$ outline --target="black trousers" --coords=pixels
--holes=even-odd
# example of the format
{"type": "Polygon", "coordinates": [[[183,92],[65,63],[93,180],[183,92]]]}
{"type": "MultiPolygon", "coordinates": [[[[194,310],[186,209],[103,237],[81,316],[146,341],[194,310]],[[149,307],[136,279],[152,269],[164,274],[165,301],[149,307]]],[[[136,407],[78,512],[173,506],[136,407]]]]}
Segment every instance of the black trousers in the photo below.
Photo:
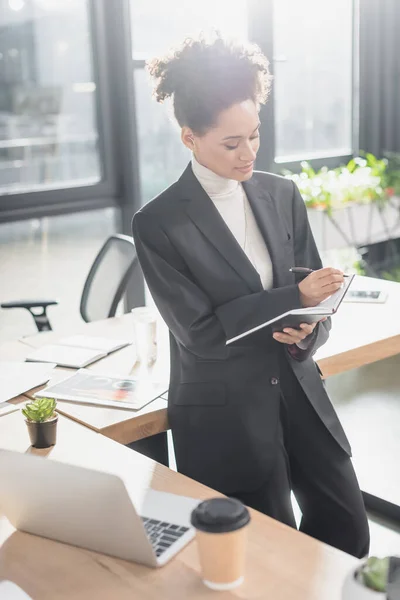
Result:
{"type": "Polygon", "coordinates": [[[168,467],[169,465],[167,432],[162,432],[160,433],[125,445],[126,446],[168,467]]]}
{"type": "Polygon", "coordinates": [[[239,499],[247,505],[291,526],[296,528],[290,497],[291,489],[294,494],[302,512],[300,531],[359,558],[369,553],[369,528],[363,500],[351,460],[331,435],[308,400],[285,359],[282,363],[280,376],[281,386],[281,401],[280,422],[277,432],[276,459],[268,478],[260,488],[253,492],[238,492],[231,495],[239,499]]]}

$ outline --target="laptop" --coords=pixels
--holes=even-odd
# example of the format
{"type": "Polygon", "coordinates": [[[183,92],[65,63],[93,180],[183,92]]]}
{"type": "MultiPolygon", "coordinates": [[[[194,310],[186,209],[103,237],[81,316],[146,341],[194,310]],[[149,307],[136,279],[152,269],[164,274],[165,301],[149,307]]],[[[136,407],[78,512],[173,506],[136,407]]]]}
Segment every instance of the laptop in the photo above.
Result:
{"type": "Polygon", "coordinates": [[[0,509],[16,529],[55,540],[127,560],[141,563],[150,567],[159,567],[165,564],[194,537],[194,531],[190,524],[190,514],[200,500],[148,489],[143,490],[134,503],[122,479],[116,475],[50,460],[43,457],[0,449],[0,509]]]}

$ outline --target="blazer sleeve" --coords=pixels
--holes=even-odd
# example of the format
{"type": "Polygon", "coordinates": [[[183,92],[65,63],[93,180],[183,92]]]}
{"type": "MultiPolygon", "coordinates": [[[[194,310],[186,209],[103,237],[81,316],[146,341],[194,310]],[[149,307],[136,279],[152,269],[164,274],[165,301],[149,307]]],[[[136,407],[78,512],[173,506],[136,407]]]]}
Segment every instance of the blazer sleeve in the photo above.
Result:
{"type": "MultiPolygon", "coordinates": [[[[315,242],[308,219],[306,207],[303,199],[295,183],[293,181],[293,202],[292,206],[293,214],[294,240],[294,246],[295,262],[296,266],[307,266],[315,270],[322,268],[322,263],[315,242]]],[[[306,359],[311,356],[327,341],[331,327],[331,320],[329,317],[326,321],[318,323],[312,334],[304,339],[304,342],[308,342],[307,348],[303,349],[298,346],[290,346],[288,350],[291,356],[297,360],[301,361],[306,359]]]]}
{"type": "Polygon", "coordinates": [[[148,286],[157,307],[175,338],[191,352],[202,358],[224,358],[229,354],[225,344],[226,340],[284,312],[301,306],[298,287],[296,284],[267,291],[263,291],[243,296],[214,308],[209,298],[195,282],[183,258],[176,250],[162,227],[157,221],[157,216],[140,211],[133,218],[133,235],[140,264],[148,286]]]}

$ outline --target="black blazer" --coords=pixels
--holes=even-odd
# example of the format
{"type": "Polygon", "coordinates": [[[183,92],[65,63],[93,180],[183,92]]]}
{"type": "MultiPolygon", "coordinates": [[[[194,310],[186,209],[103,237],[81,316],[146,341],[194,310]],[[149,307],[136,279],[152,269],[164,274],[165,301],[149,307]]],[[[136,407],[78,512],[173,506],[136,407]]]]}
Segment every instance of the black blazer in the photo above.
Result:
{"type": "Polygon", "coordinates": [[[296,361],[284,346],[273,339],[268,327],[229,346],[225,346],[225,340],[284,312],[301,306],[298,287],[289,269],[293,265],[320,268],[321,262],[309,225],[304,202],[292,181],[272,174],[257,172],[243,186],[271,256],[275,286],[269,291],[263,290],[260,277],[194,175],[189,165],[179,180],[136,213],[133,220],[133,234],[141,267],[154,300],[170,331],[171,365],[168,416],[173,435],[178,471],[225,493],[257,489],[265,480],[267,467],[273,455],[280,400],[279,369],[280,356],[283,352],[308,398],[338,444],[350,455],[350,446],[326,392],[312,355],[328,338],[330,319],[316,326],[307,351],[300,351],[296,361]]]}

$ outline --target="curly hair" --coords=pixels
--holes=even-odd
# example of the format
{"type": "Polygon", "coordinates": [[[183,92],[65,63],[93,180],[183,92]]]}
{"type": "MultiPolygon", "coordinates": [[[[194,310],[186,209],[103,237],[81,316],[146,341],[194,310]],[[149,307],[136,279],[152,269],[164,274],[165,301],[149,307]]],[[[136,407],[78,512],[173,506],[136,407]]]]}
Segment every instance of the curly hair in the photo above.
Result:
{"type": "Polygon", "coordinates": [[[181,47],[164,57],[154,59],[147,64],[147,69],[156,83],[154,95],[159,103],[172,96],[175,117],[181,127],[187,126],[200,136],[216,124],[218,114],[234,104],[250,99],[259,104],[265,103],[268,96],[271,80],[268,61],[257,45],[239,44],[225,39],[217,33],[212,40],[207,40],[203,35],[197,39],[187,38],[181,47]]]}

